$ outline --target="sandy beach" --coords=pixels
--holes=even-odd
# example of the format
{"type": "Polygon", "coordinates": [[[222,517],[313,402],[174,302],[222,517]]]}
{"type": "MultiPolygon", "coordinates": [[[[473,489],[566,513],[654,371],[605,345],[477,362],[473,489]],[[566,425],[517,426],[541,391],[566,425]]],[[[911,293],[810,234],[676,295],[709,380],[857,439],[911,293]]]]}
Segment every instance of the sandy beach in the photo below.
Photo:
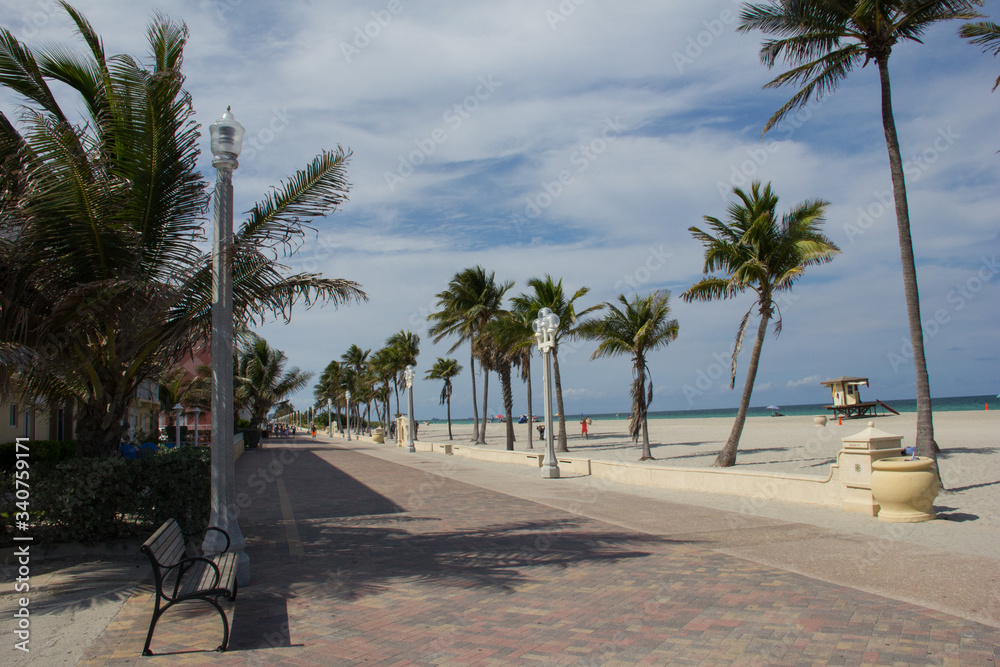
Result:
{"type": "MultiPolygon", "coordinates": [[[[947,490],[940,494],[935,504],[940,518],[957,528],[962,524],[957,543],[954,530],[935,533],[941,545],[983,555],[993,552],[1000,538],[1000,411],[939,412],[934,415],[935,438],[942,450],[940,467],[947,490]]],[[[913,445],[916,429],[916,413],[905,413],[876,418],[845,420],[841,426],[834,420],[821,427],[814,424],[812,416],[748,417],[740,442],[735,469],[826,476],[842,445],[842,438],[861,432],[871,420],[882,431],[903,436],[903,446],[913,445]]],[[[710,467],[732,428],[732,418],[649,419],[650,446],[655,460],[639,463],[640,446],[630,441],[625,420],[594,420],[587,439],[581,438],[579,418],[567,423],[569,455],[585,458],[674,467],[710,467]]],[[[759,513],[788,516],[790,511],[806,522],[828,523],[834,521],[849,530],[884,530],[885,524],[873,518],[803,504],[792,506],[760,504],[759,513]]],[[[738,499],[712,494],[695,494],[657,489],[647,491],[671,497],[681,502],[696,502],[724,509],[739,509],[738,499]]],[[[420,423],[419,439],[426,442],[448,442],[446,422],[420,423]]],[[[505,424],[490,423],[487,430],[487,449],[505,448],[505,424]]],[[[472,433],[471,424],[453,425],[454,444],[468,444],[472,433]]],[[[515,424],[516,450],[528,449],[528,424],[515,424]]],[[[544,448],[533,431],[534,449],[544,448]]],[[[924,530],[922,540],[932,531],[924,530]]]]}

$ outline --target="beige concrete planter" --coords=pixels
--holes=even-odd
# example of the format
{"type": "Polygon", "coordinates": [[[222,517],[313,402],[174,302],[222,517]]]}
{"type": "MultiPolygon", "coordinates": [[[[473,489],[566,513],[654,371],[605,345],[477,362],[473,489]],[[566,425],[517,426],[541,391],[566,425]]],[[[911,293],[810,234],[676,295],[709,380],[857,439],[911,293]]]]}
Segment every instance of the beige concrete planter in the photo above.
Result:
{"type": "Polygon", "coordinates": [[[930,458],[922,457],[912,460],[908,457],[890,457],[872,462],[871,489],[872,495],[880,507],[878,518],[890,522],[918,522],[931,520],[937,517],[932,504],[940,489],[938,478],[933,468],[933,462],[930,458]]]}
{"type": "Polygon", "coordinates": [[[385,440],[384,435],[384,431],[380,426],[373,431],[372,438],[373,443],[380,444],[384,444],[385,440]]]}

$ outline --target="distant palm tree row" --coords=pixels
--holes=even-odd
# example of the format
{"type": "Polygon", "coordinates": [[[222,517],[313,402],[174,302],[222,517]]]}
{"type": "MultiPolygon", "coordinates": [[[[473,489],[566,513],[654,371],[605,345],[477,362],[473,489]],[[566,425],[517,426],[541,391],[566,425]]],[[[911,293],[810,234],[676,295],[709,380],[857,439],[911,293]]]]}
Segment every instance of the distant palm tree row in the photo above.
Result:
{"type": "Polygon", "coordinates": [[[390,398],[394,392],[396,403],[396,413],[399,414],[399,385],[404,382],[403,373],[408,365],[416,366],[420,340],[418,335],[408,331],[401,331],[387,338],[384,347],[372,354],[371,349],[366,350],[353,343],[338,360],[329,361],[313,390],[317,410],[326,407],[329,400],[337,409],[338,413],[347,413],[347,393],[351,396],[350,416],[352,425],[358,432],[370,430],[372,405],[375,409],[375,420],[387,428],[390,421],[390,398]],[[365,409],[364,417],[361,410],[362,404],[365,409]]]}

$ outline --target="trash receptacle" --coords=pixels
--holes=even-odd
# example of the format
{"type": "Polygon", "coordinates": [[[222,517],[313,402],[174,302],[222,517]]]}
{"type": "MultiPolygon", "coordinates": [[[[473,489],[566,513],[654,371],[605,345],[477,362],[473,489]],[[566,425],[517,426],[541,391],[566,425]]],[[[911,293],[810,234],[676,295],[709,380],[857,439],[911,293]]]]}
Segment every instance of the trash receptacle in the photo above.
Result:
{"type": "Polygon", "coordinates": [[[379,427],[373,430],[372,438],[373,442],[379,444],[384,444],[385,441],[383,428],[379,427]]]}

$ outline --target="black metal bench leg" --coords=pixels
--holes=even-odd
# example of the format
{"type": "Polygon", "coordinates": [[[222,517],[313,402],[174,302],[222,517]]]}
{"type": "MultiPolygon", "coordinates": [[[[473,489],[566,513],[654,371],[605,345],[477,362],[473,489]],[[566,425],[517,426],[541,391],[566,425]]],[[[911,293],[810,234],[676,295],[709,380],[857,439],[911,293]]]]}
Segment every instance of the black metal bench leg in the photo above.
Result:
{"type": "Polygon", "coordinates": [[[159,605],[158,599],[150,623],[146,638],[142,655],[146,656],[150,656],[154,655],[150,648],[151,641],[155,628],[156,624],[161,616],[170,605],[169,604],[161,609],[159,605]]]}
{"type": "Polygon", "coordinates": [[[222,652],[226,651],[228,647],[229,635],[229,626],[227,617],[217,599],[207,598],[203,598],[215,607],[219,614],[223,622],[224,630],[223,642],[217,649],[217,651],[222,652]]]}

